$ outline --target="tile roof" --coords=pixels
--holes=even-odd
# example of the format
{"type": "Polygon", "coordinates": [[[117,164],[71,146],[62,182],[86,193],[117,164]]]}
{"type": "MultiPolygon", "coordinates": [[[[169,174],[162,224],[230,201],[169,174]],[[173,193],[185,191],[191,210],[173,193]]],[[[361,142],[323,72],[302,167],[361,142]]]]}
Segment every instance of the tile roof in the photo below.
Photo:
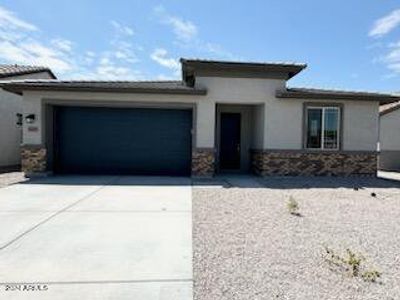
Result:
{"type": "Polygon", "coordinates": [[[47,72],[55,79],[56,77],[49,68],[40,66],[19,65],[15,64],[11,65],[12,64],[0,64],[0,78],[4,78],[9,77],[36,73],[43,72],[47,72]]]}
{"type": "Polygon", "coordinates": [[[205,95],[207,91],[203,89],[186,86],[182,81],[99,81],[55,80],[15,80],[1,83],[0,86],[9,91],[21,94],[25,90],[42,90],[65,91],[94,92],[114,92],[137,93],[182,94],[205,95]]]}
{"type": "Polygon", "coordinates": [[[234,61],[220,60],[205,59],[195,58],[181,58],[180,61],[184,63],[196,62],[201,63],[222,64],[244,65],[255,65],[255,66],[259,65],[268,66],[287,66],[306,67],[307,65],[308,64],[289,61],[272,61],[274,62],[268,61],[244,61],[238,60],[234,61]]]}
{"type": "Polygon", "coordinates": [[[277,73],[286,74],[286,79],[290,79],[307,67],[307,64],[291,62],[262,62],[240,61],[209,60],[205,59],[197,59],[181,58],[180,60],[182,67],[184,73],[191,73],[195,70],[199,71],[204,70],[216,72],[220,74],[230,74],[239,72],[248,74],[253,74],[253,78],[268,73],[277,73]]]}
{"type": "Polygon", "coordinates": [[[309,99],[317,99],[321,100],[326,99],[349,100],[372,101],[378,101],[384,104],[400,101],[400,96],[395,94],[389,93],[366,92],[358,91],[336,90],[325,89],[305,88],[287,88],[286,90],[278,91],[276,95],[278,99],[279,98],[286,98],[309,99]]]}

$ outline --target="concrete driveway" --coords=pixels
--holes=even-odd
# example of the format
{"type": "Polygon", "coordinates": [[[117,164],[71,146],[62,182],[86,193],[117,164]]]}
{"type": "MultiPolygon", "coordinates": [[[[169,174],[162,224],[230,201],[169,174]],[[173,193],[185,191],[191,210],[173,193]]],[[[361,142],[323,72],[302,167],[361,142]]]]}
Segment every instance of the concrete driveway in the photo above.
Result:
{"type": "Polygon", "coordinates": [[[168,299],[181,300],[192,299],[192,234],[191,191],[190,179],[181,178],[129,177],[100,177],[69,176],[65,177],[51,177],[19,184],[0,189],[0,299],[130,299],[151,300],[168,299]]]}

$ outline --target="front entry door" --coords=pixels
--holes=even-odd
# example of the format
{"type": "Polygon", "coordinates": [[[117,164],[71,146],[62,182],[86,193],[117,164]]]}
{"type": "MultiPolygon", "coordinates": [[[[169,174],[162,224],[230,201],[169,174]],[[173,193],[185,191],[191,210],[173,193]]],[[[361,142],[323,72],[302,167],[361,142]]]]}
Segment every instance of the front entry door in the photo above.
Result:
{"type": "Polygon", "coordinates": [[[220,126],[220,151],[219,155],[220,161],[220,169],[227,170],[236,170],[240,169],[240,161],[241,123],[241,117],[240,113],[221,113],[220,126]]]}

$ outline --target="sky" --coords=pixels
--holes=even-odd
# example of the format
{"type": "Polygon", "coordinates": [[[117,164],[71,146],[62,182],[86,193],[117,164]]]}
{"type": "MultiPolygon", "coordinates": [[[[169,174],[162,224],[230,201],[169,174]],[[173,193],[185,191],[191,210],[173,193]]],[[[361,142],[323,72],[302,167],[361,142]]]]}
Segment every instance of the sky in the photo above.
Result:
{"type": "Polygon", "coordinates": [[[210,0],[194,1],[172,0],[167,1],[103,0],[0,0],[0,63],[35,64],[50,67],[60,79],[97,80],[180,80],[180,57],[225,60],[267,62],[294,62],[307,63],[308,68],[287,83],[292,87],[309,87],[352,90],[379,91],[400,91],[400,0],[342,0],[328,1],[306,0],[266,0],[254,1],[210,0]]]}

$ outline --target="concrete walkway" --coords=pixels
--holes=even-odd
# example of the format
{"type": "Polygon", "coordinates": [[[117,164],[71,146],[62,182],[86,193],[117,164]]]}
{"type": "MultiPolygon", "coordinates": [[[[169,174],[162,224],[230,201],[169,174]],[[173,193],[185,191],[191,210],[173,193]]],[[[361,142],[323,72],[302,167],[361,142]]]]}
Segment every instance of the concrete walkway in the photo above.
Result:
{"type": "Polygon", "coordinates": [[[386,179],[394,181],[399,181],[400,183],[400,172],[386,171],[378,171],[378,176],[379,178],[386,179]]]}
{"type": "Polygon", "coordinates": [[[190,180],[182,178],[128,177],[96,177],[72,176],[70,177],[51,177],[27,183],[22,183],[0,189],[0,299],[130,299],[151,300],[168,299],[181,300],[192,299],[192,240],[191,189],[190,180]]]}

